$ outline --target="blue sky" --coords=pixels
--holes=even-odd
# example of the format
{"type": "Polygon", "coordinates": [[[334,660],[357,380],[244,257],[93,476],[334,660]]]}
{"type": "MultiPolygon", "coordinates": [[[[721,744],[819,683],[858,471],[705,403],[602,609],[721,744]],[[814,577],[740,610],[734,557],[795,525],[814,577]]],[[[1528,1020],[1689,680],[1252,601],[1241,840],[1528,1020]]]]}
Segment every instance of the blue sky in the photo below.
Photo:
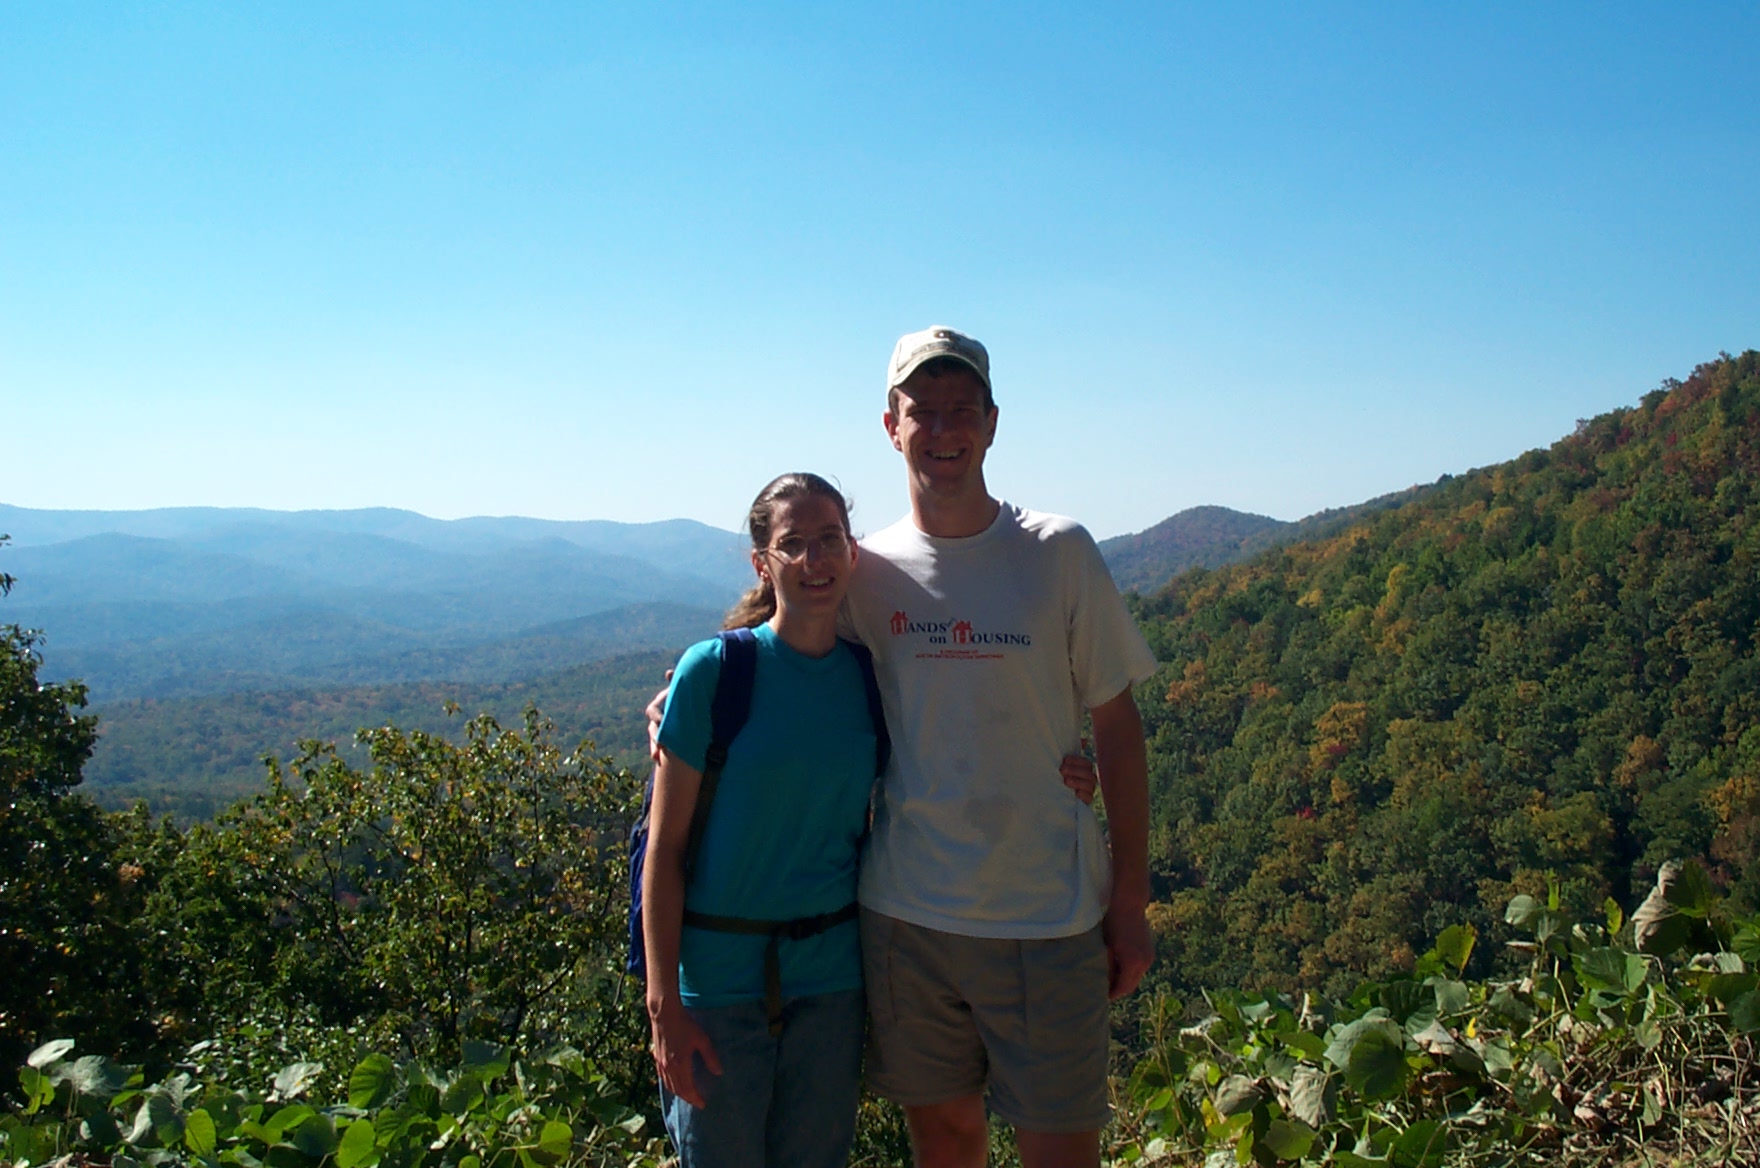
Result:
{"type": "Polygon", "coordinates": [[[1288,519],[1514,456],[1717,355],[1760,345],[1760,109],[1751,74],[1760,16],[1752,5],[1089,5],[71,4],[0,6],[0,428],[7,452],[0,501],[42,507],[397,505],[444,517],[481,514],[644,520],[683,515],[734,528],[755,489],[781,470],[814,469],[839,477],[871,530],[903,510],[902,472],[880,429],[884,362],[899,332],[949,322],[990,344],[1002,417],[990,482],[1007,499],[1079,516],[1100,536],[1139,529],[1187,506],[1213,502],[1288,519]]]}

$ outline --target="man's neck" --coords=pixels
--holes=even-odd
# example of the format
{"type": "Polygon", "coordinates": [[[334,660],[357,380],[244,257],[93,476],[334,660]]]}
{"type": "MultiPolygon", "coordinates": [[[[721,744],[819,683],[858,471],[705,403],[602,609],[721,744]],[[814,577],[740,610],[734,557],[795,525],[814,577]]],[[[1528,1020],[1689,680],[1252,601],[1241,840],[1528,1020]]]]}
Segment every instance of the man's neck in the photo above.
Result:
{"type": "Polygon", "coordinates": [[[1000,503],[989,495],[980,481],[976,489],[949,496],[915,490],[911,492],[912,519],[919,530],[930,536],[940,538],[963,538],[980,534],[989,528],[999,513],[1000,503]]]}

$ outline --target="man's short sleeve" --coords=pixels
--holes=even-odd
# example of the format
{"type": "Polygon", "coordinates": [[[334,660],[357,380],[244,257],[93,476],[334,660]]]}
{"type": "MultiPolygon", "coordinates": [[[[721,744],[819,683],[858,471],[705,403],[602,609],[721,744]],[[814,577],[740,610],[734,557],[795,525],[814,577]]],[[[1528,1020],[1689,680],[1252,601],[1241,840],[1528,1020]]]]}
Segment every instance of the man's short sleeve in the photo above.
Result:
{"type": "Polygon", "coordinates": [[[700,772],[704,769],[711,732],[711,708],[720,670],[722,646],[718,638],[695,644],[685,652],[675,668],[658,736],[660,745],[684,762],[700,772]]]}
{"type": "Polygon", "coordinates": [[[1073,605],[1070,612],[1070,659],[1076,687],[1084,707],[1091,708],[1105,703],[1154,673],[1158,665],[1122,598],[1093,539],[1084,529],[1077,527],[1065,544],[1073,605]]]}

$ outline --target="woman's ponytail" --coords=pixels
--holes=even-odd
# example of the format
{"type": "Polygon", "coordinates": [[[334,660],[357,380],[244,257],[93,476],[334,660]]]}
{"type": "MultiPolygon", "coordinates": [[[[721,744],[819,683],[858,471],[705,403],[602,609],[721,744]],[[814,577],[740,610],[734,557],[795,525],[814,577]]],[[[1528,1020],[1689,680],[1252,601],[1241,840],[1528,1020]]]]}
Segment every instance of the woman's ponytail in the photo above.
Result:
{"type": "Polygon", "coordinates": [[[767,622],[776,612],[777,604],[773,585],[768,578],[760,580],[741,597],[727,613],[722,627],[726,629],[751,628],[767,622]]]}

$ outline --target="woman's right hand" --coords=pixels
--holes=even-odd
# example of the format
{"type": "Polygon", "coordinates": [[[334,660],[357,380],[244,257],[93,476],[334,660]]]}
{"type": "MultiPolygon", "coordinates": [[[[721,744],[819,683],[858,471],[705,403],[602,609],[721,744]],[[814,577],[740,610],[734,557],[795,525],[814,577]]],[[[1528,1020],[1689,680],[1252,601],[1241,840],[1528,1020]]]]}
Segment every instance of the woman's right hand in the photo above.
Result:
{"type": "Polygon", "coordinates": [[[675,998],[650,1011],[653,1042],[652,1051],[660,1080],[669,1092],[698,1108],[706,1107],[705,1097],[695,1079],[693,1055],[700,1054],[706,1070],[719,1077],[722,1067],[707,1035],[685,1009],[681,1001],[675,998]]]}

